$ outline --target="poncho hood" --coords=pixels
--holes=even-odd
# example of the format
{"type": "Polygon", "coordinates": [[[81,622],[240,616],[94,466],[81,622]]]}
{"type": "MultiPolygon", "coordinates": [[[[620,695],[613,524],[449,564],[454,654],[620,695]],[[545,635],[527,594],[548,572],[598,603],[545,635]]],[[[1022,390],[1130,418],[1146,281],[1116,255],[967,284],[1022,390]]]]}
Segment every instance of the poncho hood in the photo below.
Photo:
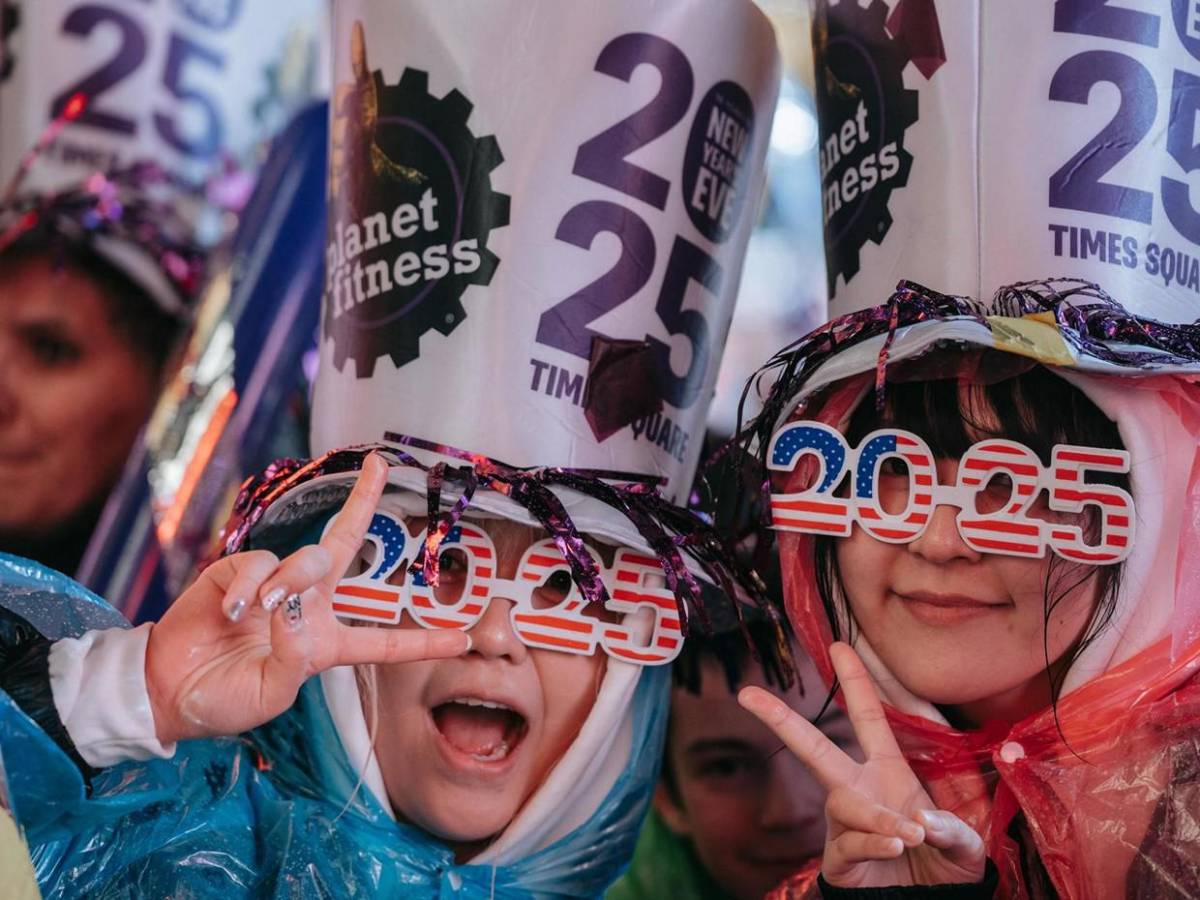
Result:
{"type": "MultiPolygon", "coordinates": [[[[999,722],[967,732],[952,728],[934,705],[908,691],[888,669],[857,628],[853,642],[876,684],[906,755],[936,802],[966,819],[983,835],[1001,871],[1002,896],[1040,896],[1027,880],[1010,828],[1019,813],[1057,892],[1067,898],[1122,897],[1138,871],[1172,884],[1181,870],[1197,878],[1189,815],[1178,821],[1176,787],[1189,777],[1195,730],[1200,726],[1200,604],[1195,535],[1200,523],[1200,392],[1194,383],[1199,369],[1195,327],[1172,326],[1133,317],[1091,285],[1057,282],[1014,286],[984,305],[903,282],[888,304],[836,319],[778,355],[767,367],[782,370],[760,417],[749,429],[764,447],[773,432],[794,419],[814,419],[844,431],[853,411],[876,390],[886,391],[888,366],[951,352],[986,351],[1034,360],[1081,390],[1115,423],[1132,458],[1130,481],[1137,512],[1137,537],[1124,569],[1112,621],[1070,666],[1057,707],[1007,727],[999,722]]],[[[779,545],[788,617],[828,685],[834,679],[828,648],[834,636],[816,585],[812,535],[780,531],[779,545]]],[[[810,885],[816,869],[789,887],[797,895],[810,885]]]]}

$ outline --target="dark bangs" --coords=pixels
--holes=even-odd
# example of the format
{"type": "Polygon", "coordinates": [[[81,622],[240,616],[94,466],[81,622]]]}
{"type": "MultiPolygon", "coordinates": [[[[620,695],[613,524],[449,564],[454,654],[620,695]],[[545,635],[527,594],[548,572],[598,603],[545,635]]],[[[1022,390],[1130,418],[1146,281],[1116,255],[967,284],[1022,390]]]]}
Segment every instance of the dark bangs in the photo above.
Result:
{"type": "MultiPolygon", "coordinates": [[[[894,427],[914,432],[927,442],[935,457],[957,460],[971,445],[987,438],[1006,438],[1027,445],[1048,466],[1053,446],[1064,443],[1112,449],[1125,449],[1117,427],[1083,392],[1038,364],[1021,374],[988,383],[975,380],[973,375],[918,381],[888,380],[882,414],[876,409],[873,392],[854,411],[846,433],[851,446],[856,446],[868,432],[881,427],[894,427]]],[[[978,362],[981,357],[964,355],[965,362],[978,362]]],[[[973,374],[981,369],[976,364],[964,367],[973,374]]]]}

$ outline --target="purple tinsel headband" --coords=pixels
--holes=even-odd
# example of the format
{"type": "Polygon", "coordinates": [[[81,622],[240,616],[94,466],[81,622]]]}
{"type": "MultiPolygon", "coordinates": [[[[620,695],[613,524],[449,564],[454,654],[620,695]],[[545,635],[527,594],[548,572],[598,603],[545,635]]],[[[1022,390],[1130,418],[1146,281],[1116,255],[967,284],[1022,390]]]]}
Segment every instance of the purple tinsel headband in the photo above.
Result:
{"type": "Polygon", "coordinates": [[[179,211],[177,200],[193,190],[172,181],[162,169],[153,163],[137,163],[121,169],[94,173],[72,187],[55,192],[18,194],[0,202],[0,254],[28,235],[45,235],[48,239],[91,248],[105,257],[98,244],[105,241],[123,246],[142,257],[162,275],[173,296],[154,298],[161,304],[171,303],[168,311],[179,314],[193,303],[203,282],[207,254],[194,239],[194,229],[179,211]]]}
{"type": "Polygon", "coordinates": [[[740,431],[731,443],[747,450],[755,443],[764,453],[780,416],[814,371],[833,356],[872,337],[885,336],[878,355],[875,376],[876,403],[883,402],[889,352],[898,329],[924,322],[969,318],[990,329],[987,315],[1018,317],[1046,312],[1053,316],[1059,335],[1078,353],[1127,369],[1132,373],[1148,374],[1158,367],[1200,364],[1200,320],[1189,324],[1171,324],[1133,315],[1094,283],[1069,277],[1017,283],[1000,288],[987,306],[967,297],[942,294],[910,281],[901,281],[887,303],[836,318],[778,352],[746,383],[739,408],[739,423],[749,391],[768,374],[779,373],[758,415],[740,431]]]}
{"type": "Polygon", "coordinates": [[[232,516],[222,533],[222,550],[227,555],[245,547],[249,534],[270,506],[296,487],[323,476],[358,471],[369,452],[379,452],[389,464],[425,471],[429,519],[425,543],[410,569],[431,584],[437,585],[439,546],[467,509],[477,489],[497,491],[525,508],[547,530],[566,560],[587,602],[602,603],[608,599],[597,565],[552,487],[572,489],[619,511],[629,519],[658,558],[668,585],[675,597],[685,630],[693,612],[707,628],[707,616],[698,583],[683,560],[683,552],[695,560],[738,611],[737,597],[745,595],[777,626],[783,659],[789,659],[777,609],[767,599],[766,588],[756,572],[740,564],[728,543],[708,524],[689,511],[670,504],[657,490],[657,478],[608,471],[558,467],[519,468],[454,448],[389,433],[388,441],[435,451],[468,463],[458,467],[439,462],[429,466],[393,445],[368,445],[333,451],[311,461],[279,460],[241,486],[232,516]],[[442,509],[442,491],[448,482],[459,488],[458,498],[446,509],[442,509]]]}

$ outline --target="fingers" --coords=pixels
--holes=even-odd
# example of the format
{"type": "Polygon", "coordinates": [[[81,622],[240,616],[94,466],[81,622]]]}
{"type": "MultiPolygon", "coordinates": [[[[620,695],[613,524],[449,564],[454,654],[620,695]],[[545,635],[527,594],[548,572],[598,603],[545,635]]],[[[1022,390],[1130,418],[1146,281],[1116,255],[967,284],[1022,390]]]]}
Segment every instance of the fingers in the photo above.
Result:
{"type": "Polygon", "coordinates": [[[470,649],[471,639],[465,632],[449,629],[366,628],[362,627],[338,626],[338,650],[330,665],[382,664],[455,657],[462,655],[470,649]]]}
{"type": "Polygon", "coordinates": [[[826,802],[826,813],[831,834],[836,834],[841,831],[867,832],[898,839],[906,846],[914,847],[925,841],[925,830],[920,823],[914,821],[881,804],[874,802],[861,793],[851,788],[843,786],[831,791],[826,802]]]}
{"type": "Polygon", "coordinates": [[[952,861],[965,867],[982,866],[985,854],[985,848],[981,836],[962,820],[953,814],[944,810],[923,810],[918,814],[925,830],[925,842],[941,851],[952,861]]]}
{"type": "Polygon", "coordinates": [[[221,606],[223,614],[233,622],[239,621],[258,594],[260,586],[279,567],[279,559],[275,554],[264,550],[256,550],[237,554],[218,561],[204,571],[205,576],[212,578],[219,585],[224,584],[221,606]]]}
{"type": "Polygon", "coordinates": [[[817,728],[790,708],[780,698],[759,687],[746,687],[738,694],[738,702],[770,728],[798,759],[806,765],[827,791],[854,780],[858,765],[817,728]]]}
{"type": "Polygon", "coordinates": [[[304,680],[315,671],[312,662],[318,637],[305,624],[303,595],[293,592],[278,603],[270,616],[270,631],[271,653],[264,661],[260,697],[270,715],[277,714],[290,706],[304,680]]]}
{"type": "Polygon", "coordinates": [[[319,545],[308,545],[287,557],[274,573],[263,583],[258,595],[264,608],[269,612],[274,610],[288,595],[302,593],[323,580],[328,574],[332,565],[332,560],[329,550],[319,545]]]}
{"type": "Polygon", "coordinates": [[[847,710],[860,745],[868,758],[901,757],[901,753],[869,674],[857,654],[848,644],[836,642],[830,646],[830,655],[845,697],[847,710]]]}
{"type": "Polygon", "coordinates": [[[352,491],[319,543],[330,553],[330,568],[321,585],[330,596],[337,585],[360,550],[387,480],[387,465],[378,454],[372,453],[366,457],[361,471],[352,491]]]}
{"type": "Polygon", "coordinates": [[[827,858],[822,867],[827,879],[834,879],[844,869],[859,863],[875,860],[890,860],[899,857],[904,851],[904,844],[899,838],[878,834],[855,831],[847,831],[831,842],[826,851],[827,858]]]}

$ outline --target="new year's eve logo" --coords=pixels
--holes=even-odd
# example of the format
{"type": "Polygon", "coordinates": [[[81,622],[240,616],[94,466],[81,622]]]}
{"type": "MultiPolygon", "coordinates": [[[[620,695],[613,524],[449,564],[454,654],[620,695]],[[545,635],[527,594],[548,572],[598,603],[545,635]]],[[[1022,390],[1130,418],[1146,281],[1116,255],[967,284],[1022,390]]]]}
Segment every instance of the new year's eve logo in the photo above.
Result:
{"type": "Polygon", "coordinates": [[[929,79],[945,60],[934,0],[898,0],[890,14],[884,0],[862,7],[854,0],[836,3],[819,3],[813,27],[816,59],[816,97],[821,129],[820,163],[828,284],[832,297],[839,274],[847,283],[859,270],[859,250],[868,240],[880,244],[893,223],[888,204],[893,191],[906,185],[913,158],[904,148],[905,131],[918,120],[918,93],[904,88],[903,71],[910,61],[929,79]]]}
{"type": "Polygon", "coordinates": [[[491,190],[491,172],[504,160],[494,136],[475,137],[467,124],[473,104],[455,89],[438,98],[429,94],[427,72],[406,68],[397,85],[386,85],[380,71],[369,72],[361,26],[356,24],[352,37],[353,84],[338,86],[332,140],[330,225],[326,253],[325,333],[334,339],[334,365],[341,371],[352,357],[357,378],[371,377],[378,358],[387,355],[398,368],[418,358],[420,339],[429,329],[448,336],[466,316],[461,300],[469,285],[488,285],[500,259],[486,247],[490,230],[509,224],[509,197],[491,190]]]}

